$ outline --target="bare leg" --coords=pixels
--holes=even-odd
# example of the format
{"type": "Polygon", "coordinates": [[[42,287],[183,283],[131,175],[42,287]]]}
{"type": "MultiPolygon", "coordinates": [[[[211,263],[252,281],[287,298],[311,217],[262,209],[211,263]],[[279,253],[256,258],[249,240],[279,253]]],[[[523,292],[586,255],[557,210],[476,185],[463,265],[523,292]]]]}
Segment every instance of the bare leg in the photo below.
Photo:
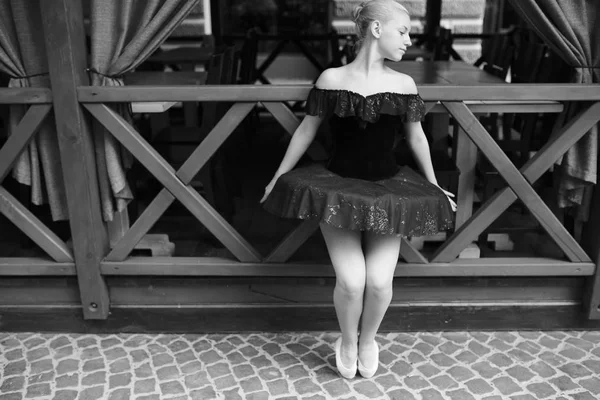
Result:
{"type": "Polygon", "coordinates": [[[341,357],[343,365],[348,366],[357,359],[358,327],[363,305],[363,296],[365,288],[365,278],[366,274],[365,261],[361,246],[361,236],[360,232],[338,229],[325,224],[321,224],[321,230],[327,246],[330,258],[336,274],[336,285],[334,291],[334,304],[342,335],[341,357]]]}
{"type": "Polygon", "coordinates": [[[359,357],[364,366],[371,367],[378,357],[374,351],[375,343],[375,336],[392,299],[392,290],[393,276],[398,260],[400,248],[401,238],[391,235],[380,235],[365,231],[366,287],[361,327],[359,350],[359,357]]]}

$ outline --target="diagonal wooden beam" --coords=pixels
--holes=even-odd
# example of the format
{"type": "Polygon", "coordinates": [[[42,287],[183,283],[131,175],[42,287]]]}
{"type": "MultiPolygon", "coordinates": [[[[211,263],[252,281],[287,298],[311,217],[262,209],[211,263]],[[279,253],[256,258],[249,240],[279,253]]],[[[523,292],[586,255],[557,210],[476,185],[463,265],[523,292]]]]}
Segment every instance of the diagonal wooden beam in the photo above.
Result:
{"type": "MultiPolygon", "coordinates": [[[[181,167],[176,174],[186,186],[204,165],[207,161],[229,136],[238,125],[253,108],[255,103],[235,103],[228,111],[181,167]]],[[[124,236],[114,245],[113,249],[106,257],[106,261],[124,261],[137,244],[165,212],[175,199],[168,190],[163,188],[156,197],[148,206],[124,236]]]]}
{"type": "MultiPolygon", "coordinates": [[[[293,135],[300,124],[299,120],[291,109],[282,102],[261,102],[265,107],[290,135],[293,135]]],[[[309,146],[306,153],[314,160],[322,160],[328,158],[328,153],[317,141],[313,141],[309,146]]]]}
{"type": "MultiPolygon", "coordinates": [[[[529,182],[533,183],[546,171],[551,167],[556,160],[560,157],[590,130],[600,120],[600,103],[595,103],[576,115],[549,140],[522,168],[523,175],[529,182]]],[[[432,259],[432,262],[451,262],[470,243],[474,240],[518,198],[510,188],[504,188],[493,195],[491,199],[486,203],[440,247],[432,259]]]]}
{"type": "Polygon", "coordinates": [[[282,51],[289,41],[287,38],[283,40],[279,41],[268,57],[263,62],[256,71],[256,75],[263,84],[268,84],[271,82],[263,75],[266,71],[279,54],[282,51]]]}
{"type": "Polygon", "coordinates": [[[255,106],[254,102],[246,103],[235,103],[220,120],[206,137],[188,158],[184,164],[180,168],[176,174],[179,179],[187,185],[192,181],[194,177],[243,120],[255,106]]]}
{"type": "Polygon", "coordinates": [[[437,102],[426,102],[425,105],[426,110],[426,114],[430,112],[437,104],[437,102]]]}
{"type": "Polygon", "coordinates": [[[444,102],[443,104],[504,179],[510,187],[521,200],[565,254],[572,261],[589,261],[589,257],[577,242],[548,207],[529,183],[492,138],[478,120],[464,103],[450,102],[444,102]]]}
{"type": "Polygon", "coordinates": [[[163,188],[152,202],[148,206],[135,222],[114,246],[110,253],[105,258],[106,261],[124,261],[131,252],[169,207],[175,199],[173,195],[167,190],[163,188]]]}
{"type": "Polygon", "coordinates": [[[297,40],[292,40],[292,42],[304,55],[313,65],[319,72],[321,72],[325,69],[323,67],[320,63],[315,57],[308,49],[304,43],[300,40],[295,39],[297,40]]]}
{"type": "Polygon", "coordinates": [[[118,114],[103,104],[84,104],[91,114],[123,144],[149,172],[187,208],[203,225],[241,261],[248,262],[258,262],[261,258],[259,253],[203,198],[193,189],[186,185],[176,176],[173,168],[143,139],[139,133],[118,114]]]}
{"type": "Polygon", "coordinates": [[[319,221],[315,219],[311,219],[303,221],[283,239],[273,251],[266,257],[264,261],[270,263],[275,263],[286,262],[298,249],[301,246],[312,236],[319,227],[319,221]]]}
{"type": "Polygon", "coordinates": [[[71,249],[53,232],[49,229],[34,215],[26,208],[4,188],[0,186],[0,212],[6,216],[12,223],[20,229],[51,257],[57,262],[73,262],[74,260],[71,249]]]}
{"type": "Polygon", "coordinates": [[[400,255],[407,263],[422,264],[427,264],[428,262],[427,258],[424,257],[421,252],[412,245],[409,240],[402,236],[400,250],[400,255]]]}
{"type": "Polygon", "coordinates": [[[29,143],[31,141],[52,108],[50,104],[31,105],[26,113],[0,150],[0,183],[5,179],[15,161],[29,143]]]}

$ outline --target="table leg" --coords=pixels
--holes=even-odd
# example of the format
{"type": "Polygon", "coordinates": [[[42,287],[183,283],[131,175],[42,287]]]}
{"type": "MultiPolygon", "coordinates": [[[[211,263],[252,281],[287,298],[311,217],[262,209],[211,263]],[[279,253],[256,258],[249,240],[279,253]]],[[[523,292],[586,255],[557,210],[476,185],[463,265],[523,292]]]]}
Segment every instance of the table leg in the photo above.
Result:
{"type": "MultiPolygon", "coordinates": [[[[134,248],[136,250],[149,250],[152,256],[172,256],[175,249],[174,243],[170,242],[167,234],[146,234],[134,248]]],[[[110,249],[114,248],[115,244],[123,237],[130,227],[130,223],[128,211],[129,210],[125,209],[123,211],[115,213],[112,221],[108,222],[108,232],[110,244],[110,249]]]]}
{"type": "MultiPolygon", "coordinates": [[[[457,130],[455,139],[456,141],[456,164],[459,171],[458,188],[456,196],[457,202],[457,209],[455,219],[455,229],[459,228],[472,216],[475,184],[475,175],[477,151],[477,147],[460,126],[457,130]]],[[[459,258],[478,258],[480,253],[478,246],[474,243],[472,243],[460,253],[459,258]]]]}
{"type": "MultiPolygon", "coordinates": [[[[198,112],[198,102],[183,102],[184,125],[187,127],[199,127],[198,112]]],[[[191,63],[186,63],[181,65],[182,71],[195,71],[195,64],[191,63]]]]}
{"type": "Polygon", "coordinates": [[[446,151],[448,147],[449,123],[450,119],[448,113],[437,113],[432,115],[430,135],[431,137],[431,143],[430,147],[433,154],[434,153],[440,151],[446,151]]]}

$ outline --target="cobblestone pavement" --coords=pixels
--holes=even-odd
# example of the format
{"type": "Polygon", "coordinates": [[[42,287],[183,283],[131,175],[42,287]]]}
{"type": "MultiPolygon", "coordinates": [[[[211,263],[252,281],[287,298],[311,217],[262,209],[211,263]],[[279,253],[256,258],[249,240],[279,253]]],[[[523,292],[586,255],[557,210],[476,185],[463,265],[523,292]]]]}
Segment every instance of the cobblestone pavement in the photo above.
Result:
{"type": "Polygon", "coordinates": [[[433,332],[381,334],[377,339],[381,349],[379,371],[370,381],[359,377],[349,381],[341,378],[336,374],[333,345],[339,334],[334,332],[281,334],[173,335],[127,334],[107,335],[0,333],[0,400],[27,399],[144,399],[411,399],[438,400],[479,399],[494,400],[559,399],[592,400],[600,398],[600,331],[594,332],[433,332]]]}

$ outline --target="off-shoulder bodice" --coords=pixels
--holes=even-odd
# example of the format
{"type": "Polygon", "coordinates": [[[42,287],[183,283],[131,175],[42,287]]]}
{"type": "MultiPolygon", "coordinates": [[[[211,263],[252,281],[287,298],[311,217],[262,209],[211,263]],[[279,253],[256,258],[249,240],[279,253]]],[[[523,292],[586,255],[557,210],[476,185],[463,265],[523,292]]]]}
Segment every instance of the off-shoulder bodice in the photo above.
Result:
{"type": "Polygon", "coordinates": [[[306,114],[328,118],[334,139],[334,151],[327,168],[340,176],[370,180],[379,180],[393,176],[398,170],[393,150],[396,133],[401,129],[403,123],[422,121],[425,115],[425,105],[419,94],[404,94],[392,92],[383,92],[365,96],[352,91],[340,89],[324,89],[313,87],[309,93],[306,105],[306,114]]]}

